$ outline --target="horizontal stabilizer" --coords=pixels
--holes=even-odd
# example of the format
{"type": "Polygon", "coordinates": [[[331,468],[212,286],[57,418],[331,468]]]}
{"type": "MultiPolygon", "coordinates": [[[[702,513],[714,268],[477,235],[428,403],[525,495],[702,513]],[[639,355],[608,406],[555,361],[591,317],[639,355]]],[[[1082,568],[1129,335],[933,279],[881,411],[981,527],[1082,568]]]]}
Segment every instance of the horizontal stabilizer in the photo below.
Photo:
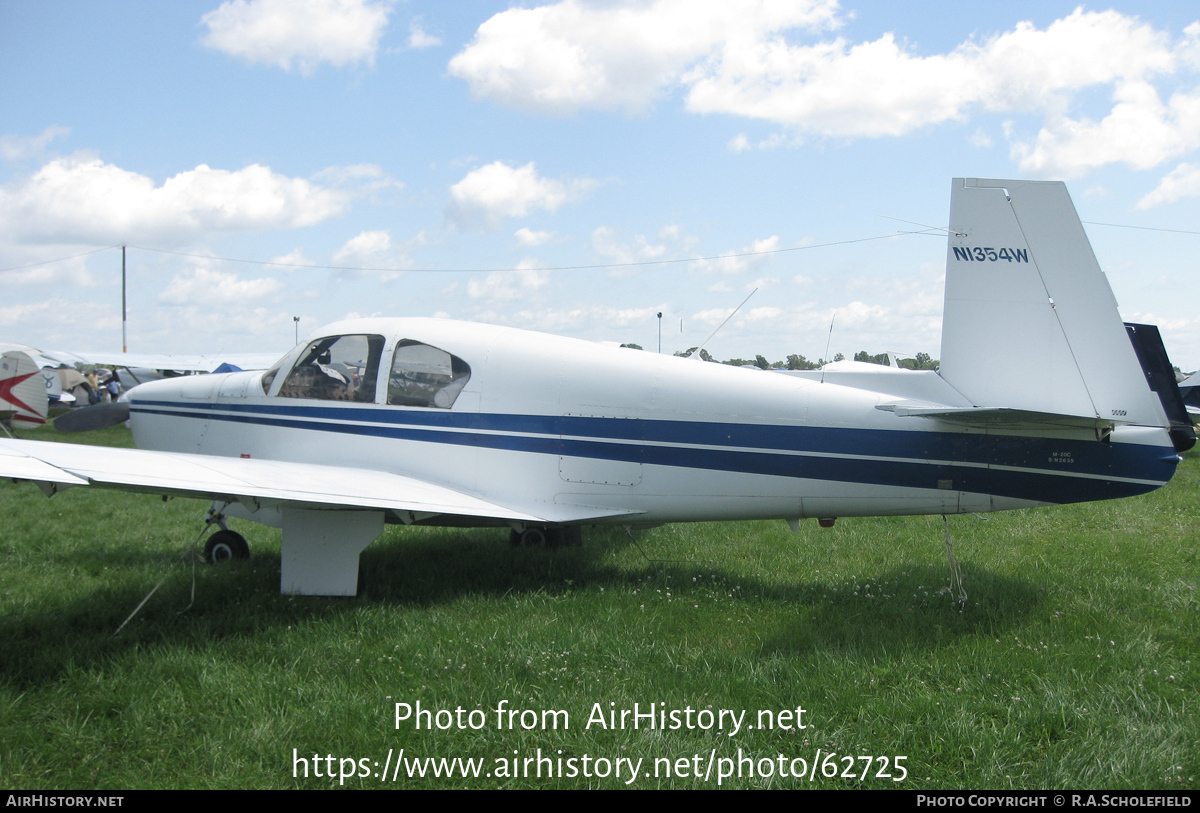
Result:
{"type": "Polygon", "coordinates": [[[954,407],[896,404],[880,404],[875,408],[893,413],[900,417],[918,417],[942,420],[962,425],[988,428],[1058,427],[1063,428],[1111,429],[1116,422],[1094,418],[1010,408],[968,407],[954,407]]]}

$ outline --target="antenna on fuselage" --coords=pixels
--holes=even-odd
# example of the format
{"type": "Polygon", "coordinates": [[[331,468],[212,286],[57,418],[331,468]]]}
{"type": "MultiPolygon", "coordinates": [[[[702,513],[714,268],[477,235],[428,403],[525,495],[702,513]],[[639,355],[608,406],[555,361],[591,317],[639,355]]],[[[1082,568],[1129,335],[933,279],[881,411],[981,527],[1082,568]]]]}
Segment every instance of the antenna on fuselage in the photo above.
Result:
{"type": "Polygon", "coordinates": [[[821,366],[822,371],[821,376],[820,383],[823,383],[824,377],[825,367],[829,362],[828,358],[831,341],[832,332],[836,316],[836,310],[831,318],[831,323],[827,340],[826,352],[822,358],[823,362],[821,366]]]}
{"type": "Polygon", "coordinates": [[[704,348],[711,339],[721,330],[758,290],[757,286],[734,310],[702,344],[692,353],[687,357],[699,357],[704,348]]]}

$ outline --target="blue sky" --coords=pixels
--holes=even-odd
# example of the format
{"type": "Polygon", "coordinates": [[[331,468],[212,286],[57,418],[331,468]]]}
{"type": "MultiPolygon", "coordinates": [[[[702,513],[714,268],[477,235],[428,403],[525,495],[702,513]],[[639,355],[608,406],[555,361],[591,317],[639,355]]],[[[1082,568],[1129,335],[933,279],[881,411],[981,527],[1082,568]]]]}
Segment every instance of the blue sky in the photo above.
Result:
{"type": "Polygon", "coordinates": [[[1200,18],[1193,4],[948,3],[720,2],[673,0],[532,3],[269,0],[148,3],[0,2],[0,338],[50,349],[111,350],[120,346],[120,251],[105,247],[129,245],[129,348],[140,352],[283,351],[292,344],[294,315],[305,331],[350,315],[441,315],[655,347],[661,310],[664,352],[697,345],[755,288],[759,291],[707,347],[716,357],[824,355],[830,321],[837,314],[829,352],[938,352],[945,240],[890,218],[944,226],[952,176],[1065,179],[1084,221],[1142,227],[1086,226],[1126,319],[1159,323],[1177,365],[1200,368],[1200,234],[1200,222],[1200,18]],[[663,260],[669,264],[554,270],[663,260]]]}

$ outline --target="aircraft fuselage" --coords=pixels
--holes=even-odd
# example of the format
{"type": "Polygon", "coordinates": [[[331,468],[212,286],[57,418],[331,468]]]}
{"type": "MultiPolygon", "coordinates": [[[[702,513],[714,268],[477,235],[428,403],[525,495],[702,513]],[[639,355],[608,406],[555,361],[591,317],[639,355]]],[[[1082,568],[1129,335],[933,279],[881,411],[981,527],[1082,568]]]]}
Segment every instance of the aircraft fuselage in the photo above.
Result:
{"type": "MultiPolygon", "coordinates": [[[[684,521],[979,512],[1127,496],[1155,489],[1169,480],[1179,459],[1164,428],[1117,425],[1101,438],[1094,428],[1009,425],[989,428],[900,414],[880,408],[899,401],[971,406],[935,373],[891,370],[827,374],[824,380],[725,366],[507,328],[437,319],[367,319],[334,324],[291,352],[272,373],[239,373],[152,382],[130,393],[132,428],[139,448],[342,466],[400,473],[569,525],[591,508],[619,511],[599,521],[653,523],[684,521]]],[[[489,521],[432,516],[431,524],[489,521]]]]}

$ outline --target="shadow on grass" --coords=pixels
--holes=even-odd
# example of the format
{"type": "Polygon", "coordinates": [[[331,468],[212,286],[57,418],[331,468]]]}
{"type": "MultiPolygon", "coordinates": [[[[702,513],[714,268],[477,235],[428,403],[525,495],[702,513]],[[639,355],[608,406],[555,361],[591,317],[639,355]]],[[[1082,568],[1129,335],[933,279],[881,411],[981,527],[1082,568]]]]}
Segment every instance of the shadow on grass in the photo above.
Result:
{"type": "Polygon", "coordinates": [[[312,620],[349,616],[365,608],[430,609],[464,600],[535,594],[558,596],[599,586],[613,591],[610,605],[618,614],[626,606],[618,591],[660,581],[674,585],[683,599],[699,566],[712,579],[736,582],[743,611],[757,613],[761,608],[790,618],[759,646],[762,655],[805,655],[824,649],[852,648],[864,652],[935,648],[962,636],[1018,625],[1040,598],[1034,586],[964,565],[963,574],[972,598],[964,610],[930,586],[945,583],[946,569],[915,565],[877,575],[875,595],[817,584],[768,582],[710,564],[648,562],[640,569],[621,568],[612,563],[612,550],[630,542],[620,529],[594,529],[587,546],[553,551],[511,547],[500,529],[425,529],[398,539],[395,532],[363,552],[357,598],[280,596],[278,553],[268,550],[218,568],[196,566],[196,604],[185,612],[191,587],[191,568],[177,564],[167,569],[167,554],[79,549],[55,558],[104,578],[107,584],[80,598],[59,602],[47,595],[0,620],[0,675],[15,686],[30,688],[55,679],[72,668],[90,669],[132,651],[171,647],[200,648],[222,640],[258,636],[312,620]],[[166,572],[167,580],[117,638],[112,633],[166,572]]]}
{"type": "Polygon", "coordinates": [[[948,569],[917,564],[877,575],[870,590],[800,589],[804,597],[797,600],[809,611],[762,643],[763,654],[806,655],[821,649],[852,649],[864,655],[892,654],[905,649],[933,649],[950,643],[964,636],[994,634],[1019,625],[1041,602],[1045,594],[1030,582],[997,575],[985,569],[963,564],[960,570],[969,599],[961,605],[945,587],[948,569]]]}

